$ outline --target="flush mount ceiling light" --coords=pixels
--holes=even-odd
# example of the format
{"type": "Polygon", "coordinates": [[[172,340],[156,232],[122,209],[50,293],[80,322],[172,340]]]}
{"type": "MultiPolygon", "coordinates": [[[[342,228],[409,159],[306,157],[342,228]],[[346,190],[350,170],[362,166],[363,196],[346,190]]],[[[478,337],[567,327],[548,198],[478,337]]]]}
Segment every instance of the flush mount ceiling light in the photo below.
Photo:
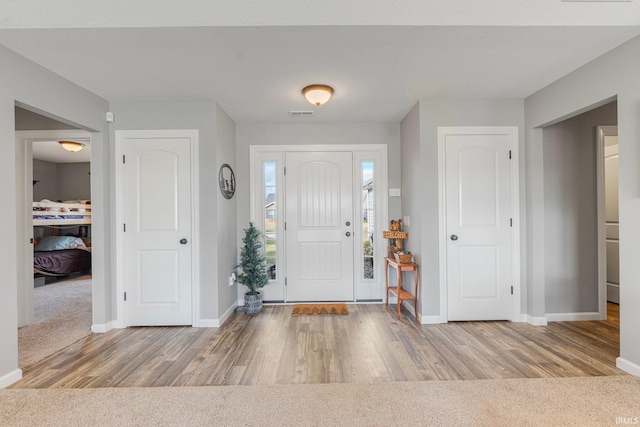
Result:
{"type": "Polygon", "coordinates": [[[70,152],[77,152],[81,150],[85,147],[85,145],[81,143],[73,141],[59,141],[59,144],[66,150],[70,152]]]}
{"type": "Polygon", "coordinates": [[[329,101],[333,93],[333,88],[327,85],[317,84],[313,84],[303,88],[302,92],[306,100],[312,104],[318,106],[322,105],[329,101]]]}

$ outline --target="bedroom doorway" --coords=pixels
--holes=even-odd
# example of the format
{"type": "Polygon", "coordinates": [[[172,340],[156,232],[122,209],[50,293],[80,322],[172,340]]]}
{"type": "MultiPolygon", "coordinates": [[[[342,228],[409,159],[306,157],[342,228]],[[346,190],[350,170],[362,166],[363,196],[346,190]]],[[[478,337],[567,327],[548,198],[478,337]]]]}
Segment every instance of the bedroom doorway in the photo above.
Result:
{"type": "Polygon", "coordinates": [[[90,133],[24,109],[16,107],[16,166],[19,179],[17,185],[18,204],[17,208],[19,233],[23,244],[18,245],[18,259],[21,266],[18,270],[18,344],[19,366],[24,369],[91,333],[92,320],[91,237],[91,184],[90,133]],[[83,148],[76,152],[67,151],[60,145],[59,140],[69,140],[81,143],[83,148]]]}

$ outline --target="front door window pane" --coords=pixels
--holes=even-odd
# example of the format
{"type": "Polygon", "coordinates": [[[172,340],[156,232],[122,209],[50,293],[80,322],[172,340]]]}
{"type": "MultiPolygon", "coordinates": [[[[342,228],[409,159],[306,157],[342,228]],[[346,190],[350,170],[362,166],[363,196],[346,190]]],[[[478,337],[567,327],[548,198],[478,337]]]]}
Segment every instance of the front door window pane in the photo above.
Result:
{"type": "Polygon", "coordinates": [[[269,279],[276,280],[276,272],[277,224],[277,196],[276,167],[276,162],[266,162],[263,164],[264,200],[264,221],[265,227],[263,235],[266,261],[267,261],[267,269],[269,279]]]}
{"type": "Polygon", "coordinates": [[[361,195],[362,217],[362,222],[363,228],[362,233],[363,239],[362,243],[363,255],[363,279],[374,279],[374,226],[375,222],[374,213],[375,199],[373,173],[374,166],[373,162],[362,162],[362,191],[361,195]]]}

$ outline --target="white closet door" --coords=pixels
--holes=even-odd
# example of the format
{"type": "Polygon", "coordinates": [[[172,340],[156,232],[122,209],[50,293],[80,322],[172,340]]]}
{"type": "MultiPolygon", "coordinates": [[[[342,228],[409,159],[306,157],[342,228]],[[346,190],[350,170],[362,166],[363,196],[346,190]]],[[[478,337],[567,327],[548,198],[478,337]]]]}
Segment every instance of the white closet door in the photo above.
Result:
{"type": "Polygon", "coordinates": [[[124,213],[126,229],[124,233],[126,310],[128,325],[192,325],[191,201],[190,138],[129,138],[124,140],[122,146],[126,161],[124,165],[124,213]]]}

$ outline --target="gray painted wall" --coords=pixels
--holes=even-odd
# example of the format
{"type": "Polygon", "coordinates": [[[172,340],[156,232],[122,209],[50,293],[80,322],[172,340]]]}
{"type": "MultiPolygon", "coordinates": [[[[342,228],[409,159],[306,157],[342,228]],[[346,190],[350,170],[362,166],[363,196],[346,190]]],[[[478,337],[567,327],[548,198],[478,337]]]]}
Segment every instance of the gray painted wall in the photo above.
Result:
{"type": "MultiPolygon", "coordinates": [[[[111,302],[104,292],[111,282],[111,271],[110,252],[104,249],[110,247],[110,231],[107,219],[110,206],[108,169],[103,168],[110,161],[107,154],[109,148],[108,127],[104,117],[109,104],[104,100],[0,45],[0,142],[4,154],[0,159],[0,199],[15,202],[17,197],[15,134],[15,106],[28,106],[36,112],[52,116],[65,123],[92,131],[92,154],[95,164],[92,177],[96,207],[93,218],[94,240],[97,244],[93,250],[93,297],[93,324],[107,323],[111,302]]],[[[3,220],[4,225],[0,230],[0,269],[3,273],[3,279],[0,283],[0,368],[0,383],[14,379],[18,372],[17,327],[17,291],[18,263],[16,257],[19,245],[28,243],[18,242],[18,230],[24,229],[13,208],[4,211],[3,220]]]]}
{"type": "Polygon", "coordinates": [[[84,162],[82,163],[65,163],[57,164],[58,184],[58,198],[61,200],[71,200],[84,199],[91,200],[90,171],[90,163],[84,162]]]}
{"type": "Polygon", "coordinates": [[[15,130],[57,130],[76,129],[76,127],[32,112],[23,108],[15,107],[15,130]]]}
{"type": "MultiPolygon", "coordinates": [[[[218,226],[218,298],[219,316],[224,316],[225,312],[237,303],[237,284],[232,287],[228,287],[229,277],[237,263],[236,231],[238,227],[237,220],[237,196],[225,200],[220,191],[216,190],[217,198],[218,226]]],[[[237,174],[236,161],[236,126],[234,122],[220,106],[216,106],[217,131],[218,135],[217,152],[217,162],[214,169],[217,172],[222,164],[227,163],[237,174]]]]}
{"type": "Polygon", "coordinates": [[[91,199],[90,163],[86,162],[80,163],[63,163],[59,164],[35,159],[33,161],[33,179],[40,181],[33,186],[33,201],[39,201],[43,199],[48,199],[53,201],[62,200],[91,199]]]}
{"type": "Polygon", "coordinates": [[[410,233],[417,237],[418,247],[412,247],[423,267],[421,271],[421,310],[423,316],[433,316],[434,322],[440,315],[439,227],[438,186],[438,127],[451,126],[517,126],[520,130],[518,143],[523,144],[524,111],[523,100],[505,100],[423,100],[419,102],[419,123],[416,124],[416,106],[403,121],[403,128],[410,132],[403,141],[403,209],[402,214],[411,216],[410,233]],[[415,145],[419,133],[419,148],[415,145]]]}
{"type": "MultiPolygon", "coordinates": [[[[219,247],[229,247],[235,253],[235,233],[232,240],[227,242],[225,237],[218,239],[219,217],[218,204],[217,157],[219,138],[217,127],[217,105],[212,102],[186,102],[182,103],[112,103],[112,109],[116,117],[115,130],[149,130],[176,129],[195,129],[199,131],[199,190],[198,199],[200,214],[199,254],[200,266],[200,309],[201,319],[218,319],[220,314],[218,253],[219,247]]],[[[227,133],[230,125],[223,119],[227,133]]],[[[223,281],[222,286],[228,286],[223,281]]]]}
{"type": "Polygon", "coordinates": [[[598,236],[596,179],[596,125],[615,125],[617,121],[617,108],[614,102],[546,128],[543,132],[544,192],[545,210],[545,278],[546,288],[545,299],[546,313],[581,313],[598,311],[598,236]]]}
{"type": "Polygon", "coordinates": [[[54,201],[58,199],[58,171],[57,166],[55,163],[34,159],[33,162],[33,179],[39,181],[33,187],[33,201],[39,201],[43,199],[48,199],[54,201]]]}
{"type": "MultiPolygon", "coordinates": [[[[406,249],[412,252],[416,263],[422,264],[425,259],[422,255],[422,245],[421,240],[423,219],[421,209],[421,197],[418,197],[423,186],[422,179],[421,155],[420,112],[420,106],[418,102],[403,119],[401,123],[401,163],[402,195],[402,216],[409,216],[409,225],[403,222],[403,230],[408,233],[408,239],[404,242],[406,249]]],[[[429,303],[423,293],[419,292],[418,308],[420,313],[424,312],[424,305],[429,303]]],[[[393,277],[397,277],[397,272],[390,271],[392,284],[393,277]]],[[[423,284],[425,278],[421,277],[419,287],[423,284]]],[[[426,273],[424,267],[420,272],[420,276],[426,273]]],[[[433,268],[430,262],[428,269],[433,268]]]]}
{"type": "Polygon", "coordinates": [[[543,133],[542,128],[602,105],[617,97],[618,115],[619,151],[620,263],[621,297],[620,356],[617,365],[640,375],[640,310],[635,309],[640,305],[640,264],[637,259],[640,252],[640,240],[634,237],[640,235],[640,144],[640,86],[637,79],[640,74],[640,37],[636,37],[525,99],[527,190],[527,234],[530,240],[527,255],[528,279],[532,293],[529,303],[528,312],[536,316],[545,315],[545,249],[544,192],[543,133]]]}

